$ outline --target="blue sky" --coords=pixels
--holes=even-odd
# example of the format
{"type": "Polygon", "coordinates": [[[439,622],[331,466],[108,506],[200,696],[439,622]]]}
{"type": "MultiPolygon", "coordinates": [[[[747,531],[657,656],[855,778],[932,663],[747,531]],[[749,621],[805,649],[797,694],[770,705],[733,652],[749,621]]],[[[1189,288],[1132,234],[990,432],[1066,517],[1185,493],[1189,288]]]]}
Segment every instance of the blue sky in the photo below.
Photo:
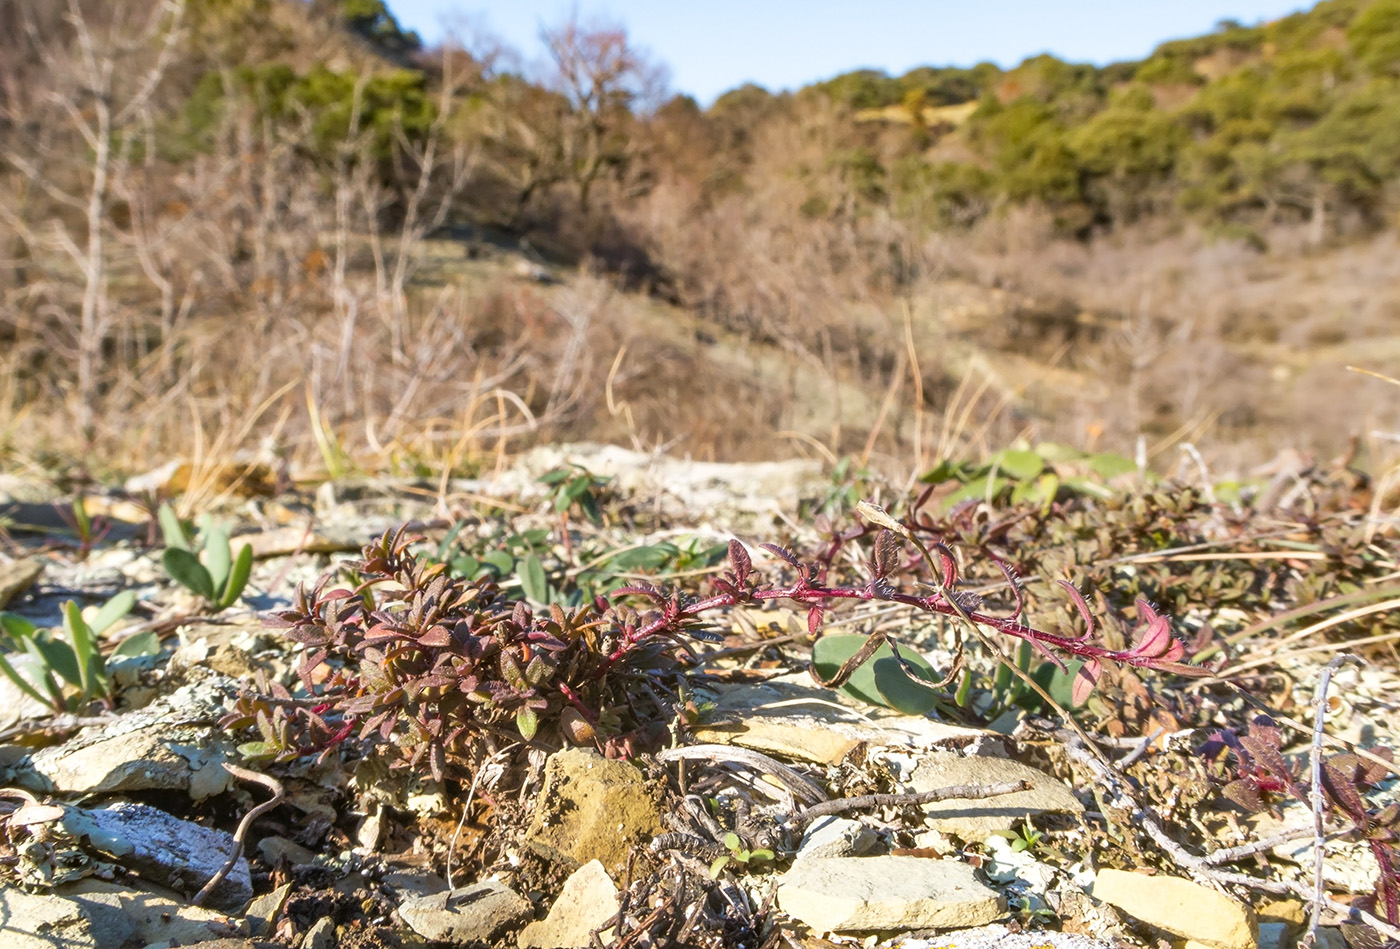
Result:
{"type": "Polygon", "coordinates": [[[919,65],[969,65],[988,60],[1009,68],[1029,56],[1048,51],[1067,60],[1100,63],[1144,57],[1160,41],[1208,32],[1223,18],[1250,25],[1310,6],[1286,0],[878,0],[856,3],[825,0],[493,0],[388,0],[388,5],[405,27],[415,29],[430,43],[442,37],[444,24],[460,18],[486,29],[523,54],[526,63],[540,59],[539,28],[564,22],[575,8],[585,23],[597,19],[626,26],[630,39],[670,67],[673,90],[692,94],[705,106],[724,91],[751,81],[777,92],[858,68],[879,68],[895,76],[919,65]]]}

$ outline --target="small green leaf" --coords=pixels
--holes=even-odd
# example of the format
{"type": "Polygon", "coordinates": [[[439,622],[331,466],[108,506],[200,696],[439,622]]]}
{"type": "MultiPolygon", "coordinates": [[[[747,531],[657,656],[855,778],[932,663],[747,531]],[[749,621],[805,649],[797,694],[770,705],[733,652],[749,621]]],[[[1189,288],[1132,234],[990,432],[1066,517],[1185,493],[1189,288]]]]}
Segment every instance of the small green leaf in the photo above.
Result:
{"type": "Polygon", "coordinates": [[[135,604],[136,600],[136,595],[134,591],[128,590],[117,594],[105,603],[94,616],[89,625],[94,634],[99,636],[112,626],[117,621],[128,614],[135,604]]]}
{"type": "Polygon", "coordinates": [[[739,836],[733,832],[724,834],[723,841],[724,846],[732,852],[736,854],[742,851],[742,842],[739,836]]]}
{"type": "Polygon", "coordinates": [[[25,640],[25,649],[40,668],[46,672],[56,673],[65,681],[81,688],[83,679],[82,668],[73,647],[67,643],[49,638],[48,634],[40,634],[25,640]]]}
{"type": "Polygon", "coordinates": [[[160,639],[157,633],[151,629],[128,637],[122,640],[112,654],[112,658],[130,658],[157,654],[160,650],[160,639]]]}
{"type": "Polygon", "coordinates": [[[496,573],[497,578],[509,576],[515,569],[515,558],[507,551],[498,549],[486,553],[482,559],[485,565],[496,573]]]}
{"type": "Polygon", "coordinates": [[[232,559],[228,528],[220,526],[211,528],[204,538],[204,566],[210,577],[212,587],[216,599],[221,599],[232,567],[232,559]]]}
{"type": "Polygon", "coordinates": [[[162,562],[168,574],[191,591],[211,602],[216,598],[211,576],[194,554],[187,549],[172,547],[166,550],[162,558],[162,562]]]}
{"type": "Polygon", "coordinates": [[[714,860],[710,866],[709,872],[712,879],[717,878],[723,871],[732,858],[731,855],[726,854],[718,857],[714,860]]]}
{"type": "Polygon", "coordinates": [[[537,732],[539,723],[537,713],[529,707],[523,707],[516,713],[516,725],[519,732],[524,739],[528,741],[533,739],[537,732]]]}
{"type": "Polygon", "coordinates": [[[26,618],[15,614],[0,612],[0,631],[18,640],[33,636],[37,630],[37,626],[26,618]]]}
{"type": "Polygon", "coordinates": [[[1106,480],[1111,480],[1116,477],[1138,471],[1138,467],[1135,461],[1122,455],[1114,453],[1101,453],[1090,456],[1088,460],[1089,466],[1094,473],[1106,480]]]}
{"type": "Polygon", "coordinates": [[[0,673],[10,680],[20,691],[41,704],[52,706],[56,703],[53,698],[42,695],[28,682],[8,660],[4,654],[0,652],[0,673]]]}
{"type": "MultiPolygon", "coordinates": [[[[908,714],[924,714],[936,705],[939,693],[929,686],[911,679],[903,670],[888,644],[884,644],[872,655],[871,659],[855,670],[850,679],[839,691],[872,705],[891,707],[908,714]]],[[[829,679],[863,646],[867,637],[848,634],[832,634],[819,638],[813,648],[813,663],[824,679],[829,679]]],[[[931,681],[940,679],[926,659],[907,648],[903,648],[900,653],[910,665],[931,681]]]]}
{"type": "Polygon", "coordinates": [[[241,548],[233,564],[222,593],[216,605],[221,609],[226,609],[235,603],[246,587],[252,569],[253,557],[252,547],[245,543],[241,548]]]}
{"type": "Polygon", "coordinates": [[[192,546],[188,535],[183,525],[168,502],[161,504],[157,515],[165,543],[168,548],[172,548],[192,551],[192,546]]]}
{"type": "Polygon", "coordinates": [[[639,547],[622,551],[608,561],[608,567],[613,570],[628,571],[643,569],[657,569],[666,565],[679,551],[671,544],[659,544],[639,547]]]}
{"type": "Polygon", "coordinates": [[[521,562],[517,575],[523,592],[527,598],[533,602],[541,604],[549,604],[549,588],[544,569],[538,557],[533,554],[528,554],[521,562]]]}
{"type": "Polygon", "coordinates": [[[1007,475],[1021,481],[1029,480],[1040,474],[1045,469],[1045,460],[1035,451],[1005,449],[992,456],[991,465],[1007,475]]]}
{"type": "Polygon", "coordinates": [[[277,749],[272,743],[265,741],[252,741],[238,745],[236,749],[244,758],[252,759],[271,758],[277,754],[277,749]]]}

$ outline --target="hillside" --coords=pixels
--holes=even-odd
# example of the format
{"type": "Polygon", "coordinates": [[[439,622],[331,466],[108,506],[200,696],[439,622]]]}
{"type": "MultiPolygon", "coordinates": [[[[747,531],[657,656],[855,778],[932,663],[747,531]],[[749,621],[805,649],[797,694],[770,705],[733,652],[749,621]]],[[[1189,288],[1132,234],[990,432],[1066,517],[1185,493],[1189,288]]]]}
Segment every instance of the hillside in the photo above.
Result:
{"type": "Polygon", "coordinates": [[[0,447],[25,461],[84,454],[96,469],[139,467],[140,459],[200,451],[271,453],[303,466],[459,464],[568,433],[736,459],[802,452],[858,458],[904,474],[955,453],[984,453],[1018,435],[1136,452],[1168,466],[1185,439],[1228,468],[1259,464],[1286,447],[1331,454],[1400,425],[1394,402],[1346,364],[1382,369],[1400,344],[1394,255],[1400,120],[1400,3],[1333,0],[1279,21],[1163,44],[1146,60],[1097,68],[1037,56],[1014,69],[921,67],[899,78],[858,71],[779,96],[750,85],[725,94],[708,110],[666,92],[656,65],[615,30],[564,23],[550,29],[550,69],[521,76],[497,47],[424,49],[380,0],[205,0],[61,9],[29,0],[9,8],[0,89],[0,214],[10,234],[0,261],[0,324],[5,372],[0,447]],[[718,403],[689,399],[682,381],[733,396],[718,403]],[[552,284],[520,279],[543,267],[552,284]]]}

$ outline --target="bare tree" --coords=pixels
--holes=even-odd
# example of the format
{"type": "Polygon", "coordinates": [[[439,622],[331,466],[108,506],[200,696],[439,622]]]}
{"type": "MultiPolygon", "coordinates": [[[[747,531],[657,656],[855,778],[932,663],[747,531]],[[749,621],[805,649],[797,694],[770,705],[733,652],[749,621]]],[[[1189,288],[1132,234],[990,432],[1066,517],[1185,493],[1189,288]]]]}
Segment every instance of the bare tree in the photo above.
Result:
{"type": "Polygon", "coordinates": [[[635,113],[650,111],[661,103],[666,85],[666,69],[651,62],[643,52],[629,43],[626,31],[620,27],[584,27],[575,16],[558,28],[544,30],[541,35],[553,63],[553,72],[546,83],[565,98],[569,110],[561,116],[560,129],[565,171],[577,188],[580,209],[587,211],[593,187],[604,173],[624,165],[632,151],[628,127],[635,113]]]}
{"type": "Polygon", "coordinates": [[[43,95],[27,126],[40,130],[37,136],[15,136],[4,154],[5,162],[60,211],[41,225],[0,207],[0,211],[34,255],[44,256],[58,249],[78,268],[81,284],[76,324],[67,326],[75,367],[77,423],[87,439],[92,439],[102,348],[116,318],[108,295],[109,241],[114,232],[113,202],[129,173],[141,126],[150,124],[154,98],[178,47],[185,14],[185,0],[84,6],[79,0],[68,0],[60,23],[41,0],[26,0],[17,11],[24,44],[45,67],[43,95]]]}

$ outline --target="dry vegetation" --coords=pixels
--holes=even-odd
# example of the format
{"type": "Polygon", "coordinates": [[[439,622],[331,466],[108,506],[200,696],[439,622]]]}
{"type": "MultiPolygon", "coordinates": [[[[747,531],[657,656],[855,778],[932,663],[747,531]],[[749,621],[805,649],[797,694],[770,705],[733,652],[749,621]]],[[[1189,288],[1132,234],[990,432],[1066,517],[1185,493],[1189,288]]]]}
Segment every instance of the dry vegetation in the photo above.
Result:
{"type": "MultiPolygon", "coordinates": [[[[1223,464],[1256,463],[1284,447],[1335,453],[1350,437],[1400,429],[1396,408],[1346,364],[1380,364],[1398,348],[1395,235],[1381,225],[1389,184],[1360,196],[1340,186],[1302,205],[1262,186],[1222,193],[1200,214],[1179,210],[1201,200],[1186,139],[1163,132],[1177,164],[1149,182],[1092,171],[1117,114],[1138,87],[1164,93],[1188,51],[1168,43],[1148,62],[1098,71],[1035,59],[1017,70],[922,70],[896,81],[855,74],[787,96],[745,86],[703,111],[684,96],[665,100],[661,71],[618,30],[571,22],[547,33],[554,71],[528,79],[511,72],[502,50],[480,42],[425,52],[380,3],[177,0],[120,5],[22,0],[0,12],[0,222],[0,449],[21,463],[83,457],[88,470],[134,470],[171,455],[258,454],[303,466],[471,470],[494,452],[548,440],[598,438],[730,459],[807,452],[848,455],[903,473],[953,455],[986,452],[1019,435],[1170,457],[1188,439],[1223,464]],[[1074,194],[994,176],[1010,136],[1041,171],[1050,132],[1078,145],[1074,194]],[[1008,115],[1045,99],[1054,107],[1019,132],[1008,115]],[[553,282],[522,276],[545,261],[553,282]],[[1093,116],[1082,129],[1053,109],[1093,116]]],[[[1202,65],[1172,121],[1195,125],[1200,149],[1220,138],[1202,65]]],[[[1271,62],[1251,30],[1192,42],[1245,51],[1223,82],[1271,62]]],[[[1393,82],[1354,28],[1356,67],[1335,67],[1349,81],[1393,82]]],[[[1329,3],[1307,17],[1362,23],[1366,4],[1329,3]]],[[[1299,51],[1336,45],[1334,34],[1289,28],[1299,51]]],[[[1302,187],[1285,167],[1273,184],[1302,187]]]]}

